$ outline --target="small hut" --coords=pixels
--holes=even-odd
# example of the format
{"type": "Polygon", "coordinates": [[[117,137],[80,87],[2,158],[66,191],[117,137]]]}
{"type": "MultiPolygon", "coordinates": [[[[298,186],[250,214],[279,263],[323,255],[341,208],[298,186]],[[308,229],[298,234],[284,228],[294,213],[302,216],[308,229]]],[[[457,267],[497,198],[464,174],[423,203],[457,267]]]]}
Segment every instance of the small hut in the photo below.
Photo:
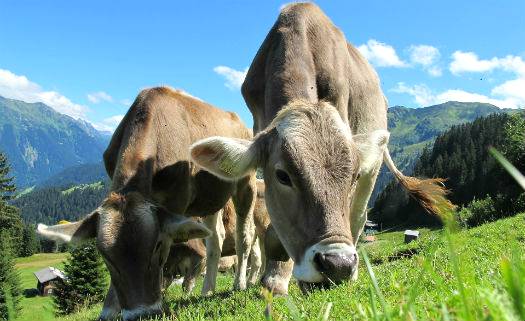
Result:
{"type": "Polygon", "coordinates": [[[379,225],[369,220],[366,220],[364,228],[364,231],[365,235],[373,235],[377,233],[379,229],[379,225]]]}
{"type": "Polygon", "coordinates": [[[405,239],[404,240],[405,244],[418,239],[419,235],[419,231],[415,230],[405,230],[404,235],[405,239]]]}
{"type": "Polygon", "coordinates": [[[57,282],[63,282],[65,276],[63,272],[53,267],[47,267],[45,268],[34,273],[34,274],[37,279],[37,287],[39,295],[44,296],[52,295],[57,282]]]}

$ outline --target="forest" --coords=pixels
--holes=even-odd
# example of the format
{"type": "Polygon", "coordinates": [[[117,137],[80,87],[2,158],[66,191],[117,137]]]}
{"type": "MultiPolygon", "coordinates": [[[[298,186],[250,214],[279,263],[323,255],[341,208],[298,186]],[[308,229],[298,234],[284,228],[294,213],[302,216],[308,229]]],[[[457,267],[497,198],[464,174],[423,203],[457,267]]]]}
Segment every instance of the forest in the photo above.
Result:
{"type": "MultiPolygon", "coordinates": [[[[425,148],[415,165],[413,175],[424,177],[438,177],[446,179],[445,186],[450,191],[449,198],[460,209],[466,209],[462,213],[465,219],[470,206],[480,206],[480,200],[488,199],[487,210],[484,218],[479,218],[477,224],[510,215],[525,210],[525,195],[518,185],[505,171],[488,152],[488,148],[492,146],[498,150],[522,172],[525,168],[525,113],[521,112],[514,114],[494,114],[479,118],[472,122],[455,126],[438,136],[434,144],[425,148]]],[[[369,215],[371,219],[391,227],[403,225],[414,226],[423,225],[432,226],[441,224],[439,218],[426,213],[420,209],[415,201],[409,198],[407,194],[403,192],[396,182],[392,181],[381,193],[369,215]]]]}

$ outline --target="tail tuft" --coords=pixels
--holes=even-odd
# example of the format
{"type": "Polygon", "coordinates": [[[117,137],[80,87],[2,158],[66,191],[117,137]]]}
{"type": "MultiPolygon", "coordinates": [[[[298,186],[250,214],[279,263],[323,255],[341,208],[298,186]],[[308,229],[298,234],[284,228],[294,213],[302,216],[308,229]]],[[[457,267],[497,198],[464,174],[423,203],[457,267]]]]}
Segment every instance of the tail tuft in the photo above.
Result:
{"type": "Polygon", "coordinates": [[[402,186],[409,192],[410,196],[417,200],[427,212],[440,216],[442,219],[446,219],[453,210],[457,207],[451,203],[446,196],[451,192],[445,188],[444,183],[446,180],[441,178],[423,179],[419,179],[414,177],[406,176],[397,169],[390,156],[388,149],[384,152],[384,160],[387,166],[402,186]]]}

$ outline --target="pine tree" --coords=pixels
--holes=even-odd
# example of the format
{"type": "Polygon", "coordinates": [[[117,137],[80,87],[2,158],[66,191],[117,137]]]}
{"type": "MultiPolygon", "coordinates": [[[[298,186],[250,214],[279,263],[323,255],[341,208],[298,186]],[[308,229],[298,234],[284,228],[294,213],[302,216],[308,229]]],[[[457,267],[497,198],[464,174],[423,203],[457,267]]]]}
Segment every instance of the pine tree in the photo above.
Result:
{"type": "Polygon", "coordinates": [[[105,269],[103,261],[93,241],[91,242],[78,245],[70,251],[70,256],[65,264],[64,269],[66,277],[65,282],[59,283],[54,293],[55,312],[58,316],[72,313],[83,307],[95,304],[102,301],[107,289],[107,273],[105,269]]]}
{"type": "Polygon", "coordinates": [[[10,242],[10,236],[6,232],[0,233],[0,320],[14,320],[20,309],[19,301],[20,302],[22,292],[20,282],[20,278],[14,266],[14,263],[12,257],[10,242]]]}
{"type": "Polygon", "coordinates": [[[0,152],[0,200],[6,201],[12,199],[14,194],[16,190],[15,186],[13,183],[14,177],[9,177],[10,167],[7,158],[4,153],[0,152]]]}
{"type": "Polygon", "coordinates": [[[13,177],[9,177],[9,172],[10,168],[6,156],[0,152],[0,233],[4,232],[8,233],[11,246],[10,252],[14,255],[18,255],[18,248],[14,247],[20,244],[23,228],[23,224],[20,215],[19,210],[15,207],[7,203],[8,200],[12,199],[14,193],[16,189],[13,183],[13,177]]]}
{"type": "Polygon", "coordinates": [[[32,255],[38,252],[40,247],[36,235],[35,231],[36,227],[32,225],[24,225],[21,247],[19,252],[19,256],[23,257],[27,257],[32,255]]]}

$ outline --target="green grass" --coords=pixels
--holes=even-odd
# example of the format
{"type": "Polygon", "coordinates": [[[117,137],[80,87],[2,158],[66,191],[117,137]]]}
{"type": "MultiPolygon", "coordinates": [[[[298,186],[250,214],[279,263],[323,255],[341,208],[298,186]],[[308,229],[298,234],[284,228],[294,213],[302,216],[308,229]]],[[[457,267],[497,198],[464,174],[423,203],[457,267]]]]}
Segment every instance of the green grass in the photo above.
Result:
{"type": "MultiPolygon", "coordinates": [[[[33,273],[45,267],[50,266],[61,268],[66,257],[66,253],[41,253],[25,258],[20,258],[16,259],[15,263],[21,279],[22,289],[27,290],[36,288],[37,282],[36,278],[33,273]]],[[[55,320],[52,298],[50,297],[44,297],[37,296],[33,297],[26,297],[22,298],[21,305],[22,310],[16,320],[19,321],[40,321],[55,320]]]]}
{"type": "MultiPolygon", "coordinates": [[[[230,293],[232,282],[231,276],[223,275],[218,280],[218,293],[206,299],[199,296],[200,285],[195,289],[194,294],[187,296],[176,286],[168,290],[165,300],[173,314],[167,320],[277,320],[479,320],[525,320],[525,266],[524,262],[525,246],[525,213],[514,217],[487,224],[479,227],[454,233],[439,230],[435,231],[423,230],[419,241],[404,245],[402,232],[380,234],[378,242],[362,245],[359,281],[352,284],[343,284],[329,290],[315,292],[309,295],[302,295],[292,280],[289,297],[263,298],[260,288],[252,288],[247,291],[230,293]]],[[[58,320],[95,320],[101,308],[99,305],[58,320]]]]}

